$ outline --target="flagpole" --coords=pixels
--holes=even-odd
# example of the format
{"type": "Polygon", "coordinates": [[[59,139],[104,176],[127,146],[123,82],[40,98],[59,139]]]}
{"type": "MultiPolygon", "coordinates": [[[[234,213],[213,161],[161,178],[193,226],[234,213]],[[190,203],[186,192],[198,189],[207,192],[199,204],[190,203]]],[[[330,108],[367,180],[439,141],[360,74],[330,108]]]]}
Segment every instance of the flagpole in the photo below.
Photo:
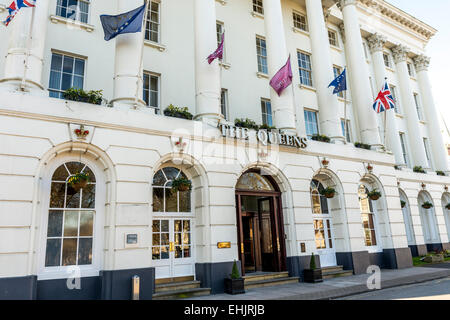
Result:
{"type": "Polygon", "coordinates": [[[138,70],[138,73],[136,81],[136,89],[134,105],[134,109],[137,109],[138,105],[139,84],[139,80],[142,79],[142,74],[143,68],[141,71],[141,68],[143,65],[144,48],[145,44],[145,40],[146,28],[145,30],[148,14],[149,0],[145,0],[145,9],[141,31],[142,31],[142,36],[143,40],[142,45],[138,70]]]}
{"type": "MultiPolygon", "coordinates": [[[[385,110],[384,115],[384,137],[383,144],[384,142],[385,151],[387,151],[387,145],[386,141],[387,131],[387,111],[389,110],[385,110]]],[[[387,79],[389,78],[385,77],[385,81],[387,84],[387,79]]]]}
{"type": "MultiPolygon", "coordinates": [[[[345,77],[346,85],[346,89],[344,92],[344,144],[347,144],[347,124],[347,89],[348,91],[347,84],[347,77],[345,77]]],[[[344,70],[346,70],[346,66],[345,65],[344,70]]]]}
{"type": "Polygon", "coordinates": [[[31,54],[32,37],[32,33],[35,16],[35,13],[36,7],[32,7],[32,14],[30,24],[28,37],[27,41],[27,45],[26,54],[24,62],[24,70],[23,75],[19,89],[21,90],[19,91],[25,91],[27,71],[29,62],[29,58],[31,54]]]}

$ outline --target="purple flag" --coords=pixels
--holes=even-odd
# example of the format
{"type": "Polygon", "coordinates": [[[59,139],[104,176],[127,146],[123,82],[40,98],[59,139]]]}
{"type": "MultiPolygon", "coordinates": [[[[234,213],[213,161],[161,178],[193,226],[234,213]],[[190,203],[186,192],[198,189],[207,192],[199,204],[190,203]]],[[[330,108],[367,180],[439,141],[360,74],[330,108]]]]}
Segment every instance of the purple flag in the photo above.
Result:
{"type": "Polygon", "coordinates": [[[216,50],[215,52],[208,56],[208,63],[210,64],[217,58],[221,59],[223,58],[224,42],[224,34],[223,32],[221,42],[219,46],[216,50]]]}
{"type": "Polygon", "coordinates": [[[270,82],[271,87],[276,91],[279,97],[284,90],[284,89],[288,87],[292,82],[293,75],[291,67],[290,59],[290,55],[289,57],[286,64],[277,72],[270,82]]]}

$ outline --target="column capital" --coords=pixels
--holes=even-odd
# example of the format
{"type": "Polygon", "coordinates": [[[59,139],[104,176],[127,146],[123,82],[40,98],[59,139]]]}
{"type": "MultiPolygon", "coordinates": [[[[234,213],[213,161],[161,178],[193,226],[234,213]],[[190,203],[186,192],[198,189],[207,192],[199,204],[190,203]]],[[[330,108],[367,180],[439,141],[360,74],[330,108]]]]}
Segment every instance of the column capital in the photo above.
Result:
{"type": "Polygon", "coordinates": [[[376,53],[374,52],[382,51],[387,40],[385,36],[381,35],[382,34],[375,33],[368,37],[367,39],[369,47],[371,53],[376,53]]]}
{"type": "Polygon", "coordinates": [[[393,48],[392,49],[393,54],[395,63],[397,64],[402,62],[406,62],[408,53],[410,50],[409,48],[405,46],[400,44],[393,48]]]}
{"type": "Polygon", "coordinates": [[[341,11],[345,6],[350,5],[356,5],[356,4],[358,0],[334,0],[336,3],[337,6],[341,11]]]}
{"type": "Polygon", "coordinates": [[[345,29],[344,23],[341,23],[339,26],[340,33],[343,41],[344,43],[346,42],[345,29]]]}
{"type": "Polygon", "coordinates": [[[416,69],[417,72],[426,71],[428,71],[429,66],[430,62],[430,57],[428,57],[424,55],[420,55],[415,58],[414,57],[414,62],[416,69]]]}

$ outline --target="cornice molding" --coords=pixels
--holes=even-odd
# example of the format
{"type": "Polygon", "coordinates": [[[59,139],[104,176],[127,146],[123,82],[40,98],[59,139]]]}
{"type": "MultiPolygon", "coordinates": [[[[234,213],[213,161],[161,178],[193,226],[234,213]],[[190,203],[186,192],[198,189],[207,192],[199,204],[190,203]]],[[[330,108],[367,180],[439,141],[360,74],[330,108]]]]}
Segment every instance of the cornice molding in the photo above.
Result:
{"type": "Polygon", "coordinates": [[[375,33],[367,38],[369,48],[371,53],[382,51],[387,40],[387,38],[381,34],[375,33]]]}
{"type": "Polygon", "coordinates": [[[414,60],[415,67],[417,72],[425,71],[429,71],[428,70],[430,63],[430,57],[428,57],[424,55],[418,55],[414,60]]]}

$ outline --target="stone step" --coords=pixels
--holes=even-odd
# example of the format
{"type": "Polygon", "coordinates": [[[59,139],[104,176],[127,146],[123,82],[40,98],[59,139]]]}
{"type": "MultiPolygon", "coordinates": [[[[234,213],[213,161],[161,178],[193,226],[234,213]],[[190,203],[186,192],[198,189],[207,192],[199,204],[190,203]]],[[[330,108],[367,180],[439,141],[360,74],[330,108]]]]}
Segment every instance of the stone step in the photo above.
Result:
{"type": "Polygon", "coordinates": [[[282,285],[294,283],[298,283],[300,278],[296,277],[286,277],[284,278],[279,278],[262,280],[247,282],[244,284],[245,288],[245,290],[256,288],[264,287],[268,287],[282,285]]]}
{"type": "Polygon", "coordinates": [[[320,268],[322,269],[322,274],[323,274],[339,271],[343,271],[343,266],[341,266],[337,265],[339,266],[334,266],[324,267],[320,268]]]}
{"type": "Polygon", "coordinates": [[[200,288],[200,281],[188,281],[186,282],[177,282],[160,284],[156,284],[155,288],[155,292],[157,293],[171,291],[177,291],[181,290],[188,289],[200,288]]]}
{"type": "Polygon", "coordinates": [[[189,289],[177,290],[171,291],[167,291],[155,293],[153,295],[153,300],[172,300],[181,299],[199,296],[203,296],[210,295],[211,293],[211,289],[209,288],[191,288],[189,289]]]}
{"type": "Polygon", "coordinates": [[[264,273],[250,274],[243,277],[245,281],[245,284],[247,284],[264,280],[269,280],[274,279],[285,278],[289,277],[289,276],[288,272],[276,272],[272,273],[264,273]]]}
{"type": "Polygon", "coordinates": [[[353,275],[353,270],[345,270],[341,271],[327,272],[326,274],[322,273],[322,278],[324,279],[328,279],[340,277],[351,276],[353,275]]]}
{"type": "Polygon", "coordinates": [[[155,285],[171,283],[185,282],[194,281],[194,276],[186,276],[182,277],[166,278],[159,279],[156,279],[155,283],[157,284],[155,285]]]}

